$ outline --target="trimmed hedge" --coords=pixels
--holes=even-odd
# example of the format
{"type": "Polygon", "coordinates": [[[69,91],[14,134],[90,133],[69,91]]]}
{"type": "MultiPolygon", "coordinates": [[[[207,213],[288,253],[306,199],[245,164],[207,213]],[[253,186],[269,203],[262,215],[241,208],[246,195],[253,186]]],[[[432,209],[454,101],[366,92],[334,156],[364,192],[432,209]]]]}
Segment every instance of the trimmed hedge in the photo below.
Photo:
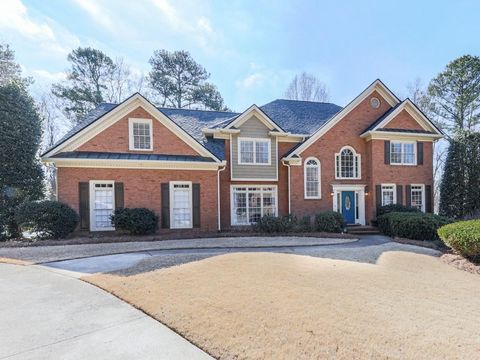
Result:
{"type": "Polygon", "coordinates": [[[380,216],[388,213],[395,212],[413,212],[417,213],[421,211],[420,210],[416,208],[413,207],[400,204],[392,204],[388,205],[382,206],[377,209],[377,216],[380,216]]]}
{"type": "Polygon", "coordinates": [[[156,231],[158,223],[158,218],[152,210],[145,208],[124,208],[122,209],[117,209],[112,217],[112,224],[114,224],[116,230],[123,230],[132,235],[143,235],[153,233],[156,231]]]}
{"type": "Polygon", "coordinates": [[[270,233],[282,233],[295,231],[294,230],[296,219],[293,217],[286,216],[282,217],[278,217],[271,215],[265,215],[258,220],[253,226],[254,230],[261,232],[270,233]]]}
{"type": "Polygon", "coordinates": [[[462,221],[446,225],[438,229],[438,235],[444,243],[455,251],[467,257],[473,257],[480,256],[480,220],[470,220],[468,221],[462,221]]]}
{"type": "Polygon", "coordinates": [[[345,226],[345,222],[342,215],[340,213],[333,211],[327,211],[319,213],[315,216],[315,224],[314,226],[316,231],[321,232],[341,233],[345,226]]]}
{"type": "Polygon", "coordinates": [[[417,240],[432,240],[438,240],[437,229],[444,225],[451,223],[451,219],[433,214],[429,213],[413,212],[391,212],[377,217],[378,226],[383,233],[387,235],[417,240]]]}
{"type": "Polygon", "coordinates": [[[75,230],[78,224],[79,219],[78,215],[72,208],[65,204],[57,201],[44,200],[44,201],[25,202],[18,207],[15,212],[15,221],[23,231],[28,231],[35,232],[40,239],[55,239],[64,238],[75,230]]]}

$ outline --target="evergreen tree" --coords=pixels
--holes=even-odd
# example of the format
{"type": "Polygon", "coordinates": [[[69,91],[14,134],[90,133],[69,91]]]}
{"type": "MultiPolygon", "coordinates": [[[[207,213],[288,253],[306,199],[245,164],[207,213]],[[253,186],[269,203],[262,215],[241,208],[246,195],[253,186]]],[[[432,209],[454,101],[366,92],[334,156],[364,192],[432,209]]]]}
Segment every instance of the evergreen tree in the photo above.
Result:
{"type": "Polygon", "coordinates": [[[0,87],[0,222],[0,239],[19,236],[18,229],[13,218],[15,208],[25,200],[35,200],[43,197],[43,174],[37,154],[41,140],[41,121],[33,100],[28,94],[24,86],[11,82],[0,87]]]}
{"type": "Polygon", "coordinates": [[[440,206],[439,211],[441,215],[454,218],[460,217],[464,212],[464,199],[466,190],[464,164],[463,159],[465,155],[465,151],[464,144],[458,139],[450,141],[450,145],[448,150],[447,157],[444,167],[443,177],[440,186],[440,206]]]}
{"type": "Polygon", "coordinates": [[[480,215],[480,133],[476,132],[471,132],[465,135],[466,151],[465,158],[466,182],[465,203],[464,216],[475,216],[480,215]]]}
{"type": "Polygon", "coordinates": [[[213,110],[221,110],[225,109],[222,97],[216,87],[205,81],[211,76],[204,67],[197,63],[187,51],[177,51],[171,52],[164,50],[157,50],[150,60],[152,68],[149,74],[149,82],[152,89],[160,99],[156,102],[162,106],[169,106],[177,108],[189,108],[197,106],[201,106],[213,110]]]}

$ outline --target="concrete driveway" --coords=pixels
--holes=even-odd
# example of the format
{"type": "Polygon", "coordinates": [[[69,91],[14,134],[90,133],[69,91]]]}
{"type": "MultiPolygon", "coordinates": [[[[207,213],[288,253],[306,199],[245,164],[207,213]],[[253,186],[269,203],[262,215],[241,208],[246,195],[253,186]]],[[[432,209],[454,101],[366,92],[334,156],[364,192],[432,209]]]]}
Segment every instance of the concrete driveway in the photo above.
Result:
{"type": "Polygon", "coordinates": [[[0,264],[0,359],[128,359],[212,359],[208,355],[160,323],[113,296],[91,285],[41,266],[23,266],[0,264]]]}

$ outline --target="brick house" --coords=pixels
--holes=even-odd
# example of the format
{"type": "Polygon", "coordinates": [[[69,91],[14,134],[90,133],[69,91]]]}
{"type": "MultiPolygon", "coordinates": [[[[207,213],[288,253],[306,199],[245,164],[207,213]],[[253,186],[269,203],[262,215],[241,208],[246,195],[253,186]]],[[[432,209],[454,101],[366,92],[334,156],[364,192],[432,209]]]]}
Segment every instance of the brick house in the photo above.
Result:
{"type": "Polygon", "coordinates": [[[42,160],[57,167],[57,200],[67,203],[80,214],[80,230],[113,230],[109,217],[114,209],[124,207],[145,207],[154,210],[160,216],[162,229],[198,228],[207,232],[252,224],[264,214],[304,216],[328,209],[342,213],[347,223],[367,225],[374,220],[377,206],[393,203],[409,204],[427,212],[432,211],[433,160],[433,143],[444,135],[409,99],[400,101],[380,80],[376,80],[344,108],[330,103],[283,100],[276,100],[261,107],[254,105],[241,113],[163,108],[156,107],[138,93],[119,104],[102,104],[92,111],[54,146],[42,155],[42,160]]]}

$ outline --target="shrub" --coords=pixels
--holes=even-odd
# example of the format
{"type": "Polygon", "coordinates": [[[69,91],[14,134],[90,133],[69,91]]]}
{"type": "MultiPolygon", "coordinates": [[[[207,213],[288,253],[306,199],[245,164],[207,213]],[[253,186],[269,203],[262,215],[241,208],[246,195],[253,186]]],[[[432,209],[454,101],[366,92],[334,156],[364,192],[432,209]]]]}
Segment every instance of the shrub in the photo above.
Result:
{"type": "Polygon", "coordinates": [[[22,230],[35,232],[38,238],[45,239],[56,239],[65,237],[74,231],[78,223],[79,218],[76,212],[66,204],[55,201],[45,200],[43,201],[26,202],[17,207],[15,214],[15,220],[22,230]]]}
{"type": "Polygon", "coordinates": [[[296,222],[296,218],[287,216],[281,217],[276,217],[272,215],[266,215],[261,217],[257,223],[253,225],[253,226],[256,231],[268,233],[274,233],[293,232],[296,222]]]}
{"type": "Polygon", "coordinates": [[[304,216],[299,220],[295,221],[295,231],[298,232],[310,232],[313,230],[312,225],[311,216],[307,215],[305,216],[304,216]]]}
{"type": "Polygon", "coordinates": [[[444,243],[455,251],[465,256],[470,257],[480,256],[480,220],[470,220],[468,221],[462,221],[446,225],[438,229],[438,235],[444,243]]]}
{"type": "Polygon", "coordinates": [[[429,213],[411,212],[391,212],[378,217],[377,218],[379,228],[385,235],[407,238],[417,240],[438,240],[437,229],[442,226],[450,223],[452,220],[448,218],[429,213]]]}
{"type": "Polygon", "coordinates": [[[339,233],[343,231],[344,225],[344,220],[341,214],[337,212],[331,211],[327,211],[319,213],[315,216],[315,230],[319,232],[326,232],[339,233]]]}
{"type": "Polygon", "coordinates": [[[383,215],[387,213],[396,212],[421,212],[418,209],[413,207],[400,204],[390,204],[388,205],[382,206],[377,209],[377,216],[379,216],[383,215]]]}
{"type": "Polygon", "coordinates": [[[112,217],[112,222],[117,230],[123,230],[128,232],[133,235],[143,235],[155,232],[157,228],[158,218],[152,210],[145,208],[125,208],[121,209],[117,209],[112,217]]]}

